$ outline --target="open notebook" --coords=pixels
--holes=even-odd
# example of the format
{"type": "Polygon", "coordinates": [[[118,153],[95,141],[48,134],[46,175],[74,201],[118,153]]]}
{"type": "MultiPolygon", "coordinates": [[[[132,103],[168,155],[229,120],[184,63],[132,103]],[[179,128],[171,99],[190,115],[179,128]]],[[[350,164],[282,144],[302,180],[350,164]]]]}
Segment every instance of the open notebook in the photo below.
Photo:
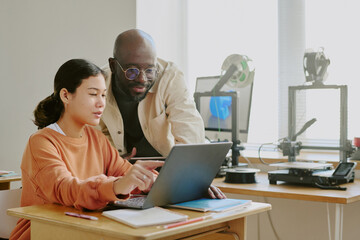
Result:
{"type": "Polygon", "coordinates": [[[116,201],[113,206],[120,207],[140,208],[144,209],[156,206],[163,206],[192,200],[202,198],[207,193],[208,189],[225,158],[232,144],[231,142],[218,142],[214,143],[192,144],[179,144],[174,146],[166,159],[156,180],[147,196],[134,198],[124,201],[116,201]]]}
{"type": "Polygon", "coordinates": [[[159,225],[187,220],[188,216],[184,214],[179,213],[162,208],[158,207],[151,208],[142,210],[138,209],[122,209],[105,211],[101,214],[109,218],[120,222],[128,225],[135,228],[148,226],[152,226],[159,225]]]}

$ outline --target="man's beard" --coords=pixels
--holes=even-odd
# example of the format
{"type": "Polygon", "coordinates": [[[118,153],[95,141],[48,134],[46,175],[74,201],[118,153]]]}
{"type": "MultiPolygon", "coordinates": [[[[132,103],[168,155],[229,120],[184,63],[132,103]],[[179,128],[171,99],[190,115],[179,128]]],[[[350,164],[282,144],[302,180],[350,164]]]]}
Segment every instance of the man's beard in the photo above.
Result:
{"type": "Polygon", "coordinates": [[[155,81],[150,84],[140,84],[135,82],[125,86],[121,84],[120,85],[118,81],[114,81],[113,84],[113,92],[116,93],[114,92],[122,93],[123,96],[126,96],[126,100],[128,101],[132,101],[139,102],[143,100],[146,96],[151,88],[154,84],[155,81]],[[135,86],[144,87],[146,88],[146,91],[144,93],[137,95],[132,95],[129,89],[135,86]]]}
{"type": "Polygon", "coordinates": [[[112,83],[112,87],[114,94],[119,93],[124,96],[126,96],[126,100],[128,101],[132,101],[139,102],[143,100],[146,96],[151,88],[152,88],[156,81],[155,78],[151,83],[147,82],[144,84],[140,84],[136,82],[132,82],[129,84],[128,85],[122,84],[120,80],[114,77],[116,76],[112,75],[112,79],[113,79],[112,83]],[[144,93],[137,95],[135,95],[133,96],[130,91],[130,87],[131,88],[135,86],[144,87],[146,88],[146,91],[144,93]]]}
{"type": "Polygon", "coordinates": [[[149,84],[139,84],[135,82],[133,83],[131,83],[127,86],[126,91],[125,91],[129,98],[133,101],[139,102],[143,100],[146,96],[153,85],[155,83],[153,82],[149,84]],[[145,87],[146,89],[147,90],[143,93],[138,95],[132,96],[129,89],[134,87],[145,87]]]}
{"type": "Polygon", "coordinates": [[[147,88],[147,89],[144,93],[137,95],[134,96],[129,93],[129,92],[127,93],[129,97],[129,99],[130,97],[132,101],[139,102],[143,100],[146,96],[148,93],[150,89],[151,88],[147,88]]]}

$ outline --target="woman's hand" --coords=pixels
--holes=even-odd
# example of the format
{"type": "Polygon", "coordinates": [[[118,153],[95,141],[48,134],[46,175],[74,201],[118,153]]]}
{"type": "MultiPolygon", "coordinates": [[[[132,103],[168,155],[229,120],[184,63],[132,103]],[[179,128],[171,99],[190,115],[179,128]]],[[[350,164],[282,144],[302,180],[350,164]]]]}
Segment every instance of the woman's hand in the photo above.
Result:
{"type": "Polygon", "coordinates": [[[114,182],[113,190],[116,195],[120,194],[125,195],[129,194],[131,191],[137,187],[142,191],[149,191],[156,178],[153,170],[164,165],[164,161],[144,161],[138,160],[125,175],[120,178],[114,182]]]}
{"type": "Polygon", "coordinates": [[[218,188],[212,185],[211,184],[208,190],[208,193],[211,198],[216,199],[214,198],[222,199],[226,199],[226,197],[224,193],[218,188]]]}

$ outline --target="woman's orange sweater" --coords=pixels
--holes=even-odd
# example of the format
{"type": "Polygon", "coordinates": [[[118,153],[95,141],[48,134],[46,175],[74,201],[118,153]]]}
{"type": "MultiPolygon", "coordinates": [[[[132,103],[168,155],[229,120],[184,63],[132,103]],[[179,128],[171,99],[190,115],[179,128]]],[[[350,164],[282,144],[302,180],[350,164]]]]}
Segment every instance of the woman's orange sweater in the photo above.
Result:
{"type": "MultiPolygon", "coordinates": [[[[22,187],[21,206],[37,205],[49,203],[56,203],[67,206],[73,206],[78,209],[98,209],[104,207],[111,201],[119,200],[113,191],[113,185],[114,181],[127,172],[132,166],[128,161],[121,158],[116,150],[101,132],[91,127],[86,126],[82,138],[74,138],[65,136],[51,129],[47,128],[42,129],[31,136],[24,152],[21,166],[22,174],[22,187]]],[[[10,239],[30,239],[30,221],[21,218],[12,233],[10,239]]]]}

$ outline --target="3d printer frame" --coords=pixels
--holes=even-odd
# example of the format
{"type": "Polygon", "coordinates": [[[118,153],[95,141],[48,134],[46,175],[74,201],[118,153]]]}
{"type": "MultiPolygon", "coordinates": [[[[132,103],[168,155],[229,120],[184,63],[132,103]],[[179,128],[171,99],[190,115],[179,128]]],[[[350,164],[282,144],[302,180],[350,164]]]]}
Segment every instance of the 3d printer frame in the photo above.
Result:
{"type": "MultiPolygon", "coordinates": [[[[340,89],[340,138],[339,147],[333,147],[311,146],[301,145],[301,149],[329,150],[339,150],[340,158],[340,162],[347,162],[347,158],[351,154],[352,150],[351,143],[347,140],[348,112],[348,103],[347,101],[348,97],[347,85],[333,85],[315,84],[313,85],[293,86],[289,86],[288,119],[288,127],[289,139],[291,139],[295,136],[296,126],[296,92],[298,91],[312,89],[340,89]]],[[[295,161],[295,156],[289,156],[289,161],[295,161]]]]}
{"type": "Polygon", "coordinates": [[[234,91],[235,92],[222,92],[221,89],[231,76],[237,71],[237,67],[232,64],[211,91],[207,92],[194,92],[194,100],[197,108],[200,113],[200,98],[205,96],[210,97],[217,96],[215,97],[222,96],[230,96],[232,100],[231,109],[232,113],[231,118],[231,140],[233,144],[231,148],[232,150],[232,166],[237,168],[238,164],[238,158],[240,154],[241,147],[237,145],[240,145],[240,141],[237,137],[237,132],[239,131],[238,127],[237,118],[237,113],[238,109],[237,106],[238,92],[234,91]]]}
{"type": "Polygon", "coordinates": [[[201,93],[198,92],[194,93],[194,98],[196,106],[196,107],[200,112],[200,98],[206,96],[210,97],[214,96],[218,97],[219,96],[230,96],[232,100],[231,111],[232,111],[231,122],[231,127],[232,125],[231,132],[231,140],[233,143],[232,148],[231,146],[232,152],[232,166],[237,166],[238,164],[239,150],[241,149],[236,145],[240,144],[240,140],[237,137],[238,126],[236,117],[237,115],[237,92],[205,92],[201,93]]]}

